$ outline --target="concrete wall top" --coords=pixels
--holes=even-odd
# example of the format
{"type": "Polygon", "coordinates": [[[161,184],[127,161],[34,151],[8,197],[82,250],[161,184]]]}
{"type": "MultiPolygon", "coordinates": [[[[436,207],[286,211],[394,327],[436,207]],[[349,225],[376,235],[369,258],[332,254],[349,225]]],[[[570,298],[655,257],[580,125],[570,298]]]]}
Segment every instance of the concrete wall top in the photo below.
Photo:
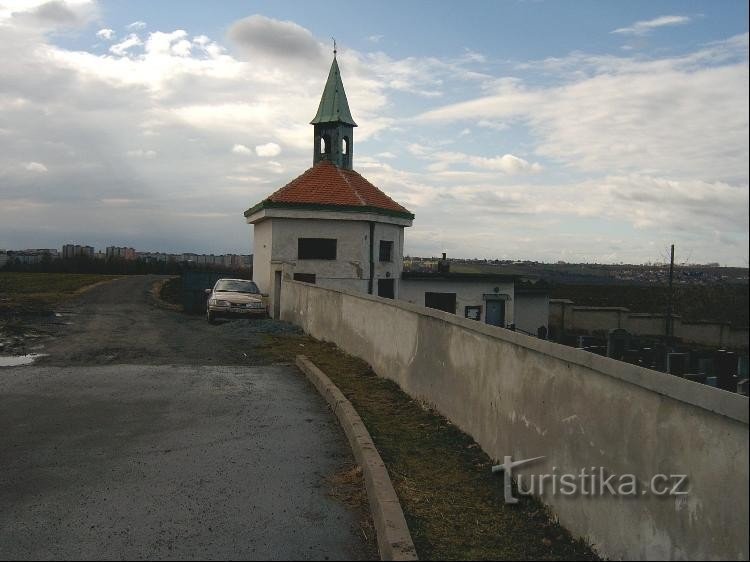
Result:
{"type": "MultiPolygon", "coordinates": [[[[405,310],[460,326],[465,329],[516,345],[577,365],[585,367],[614,378],[746,424],[749,424],[748,397],[683,379],[672,375],[655,371],[584,351],[460,317],[449,313],[412,304],[407,302],[387,299],[366,294],[315,287],[321,290],[341,293],[354,297],[377,302],[383,305],[405,310]]],[[[294,281],[284,282],[307,286],[302,283],[294,281]]]]}

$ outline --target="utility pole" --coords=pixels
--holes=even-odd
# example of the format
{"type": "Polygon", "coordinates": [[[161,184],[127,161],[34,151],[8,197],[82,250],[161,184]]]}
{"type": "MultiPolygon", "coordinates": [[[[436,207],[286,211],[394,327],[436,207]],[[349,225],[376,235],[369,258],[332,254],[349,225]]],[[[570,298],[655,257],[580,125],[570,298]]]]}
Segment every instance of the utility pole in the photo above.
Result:
{"type": "Polygon", "coordinates": [[[674,243],[671,246],[671,252],[669,274],[668,299],[665,331],[668,343],[670,342],[673,334],[672,309],[673,305],[673,284],[674,262],[674,243]]]}

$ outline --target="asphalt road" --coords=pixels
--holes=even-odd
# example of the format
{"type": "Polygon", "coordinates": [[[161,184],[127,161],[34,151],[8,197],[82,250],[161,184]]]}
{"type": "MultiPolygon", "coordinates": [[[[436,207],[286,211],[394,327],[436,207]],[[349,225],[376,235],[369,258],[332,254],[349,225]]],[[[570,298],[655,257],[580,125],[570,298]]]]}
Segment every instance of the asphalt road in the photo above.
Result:
{"type": "MultiPolygon", "coordinates": [[[[0,369],[0,559],[361,559],[371,555],[358,530],[361,512],[333,498],[334,474],[354,461],[343,435],[324,402],[294,367],[252,365],[252,338],[236,326],[210,326],[204,321],[152,306],[148,293],[152,278],[129,278],[96,288],[68,306],[70,322],[54,340],[45,343],[45,364],[0,369]]],[[[287,328],[268,321],[265,329],[279,332],[287,328]]]]}

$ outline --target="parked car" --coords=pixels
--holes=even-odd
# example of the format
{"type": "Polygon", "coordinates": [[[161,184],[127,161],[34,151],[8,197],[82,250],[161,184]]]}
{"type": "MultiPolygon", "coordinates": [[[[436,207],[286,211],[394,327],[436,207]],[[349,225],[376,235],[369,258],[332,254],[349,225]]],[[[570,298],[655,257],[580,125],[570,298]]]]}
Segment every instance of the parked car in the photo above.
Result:
{"type": "Polygon", "coordinates": [[[266,300],[255,283],[252,281],[240,279],[222,279],[218,280],[212,289],[206,289],[208,296],[206,311],[206,317],[209,323],[213,323],[218,317],[268,317],[268,306],[266,300]]]}

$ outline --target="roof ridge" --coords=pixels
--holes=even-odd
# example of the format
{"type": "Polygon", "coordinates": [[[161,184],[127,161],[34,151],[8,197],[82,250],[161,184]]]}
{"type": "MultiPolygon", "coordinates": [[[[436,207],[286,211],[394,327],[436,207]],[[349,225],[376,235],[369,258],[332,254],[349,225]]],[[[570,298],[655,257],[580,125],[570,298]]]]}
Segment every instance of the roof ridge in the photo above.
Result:
{"type": "Polygon", "coordinates": [[[405,208],[397,202],[386,193],[378,188],[367,179],[355,170],[349,170],[347,171],[352,172],[361,178],[365,182],[369,184],[380,192],[383,196],[396,205],[400,207],[405,208]]]}
{"type": "Polygon", "coordinates": [[[347,184],[353,191],[355,195],[362,205],[366,205],[366,201],[359,192],[356,186],[352,185],[352,184],[349,180],[348,176],[344,170],[337,168],[338,173],[342,176],[344,180],[347,184]]]}

